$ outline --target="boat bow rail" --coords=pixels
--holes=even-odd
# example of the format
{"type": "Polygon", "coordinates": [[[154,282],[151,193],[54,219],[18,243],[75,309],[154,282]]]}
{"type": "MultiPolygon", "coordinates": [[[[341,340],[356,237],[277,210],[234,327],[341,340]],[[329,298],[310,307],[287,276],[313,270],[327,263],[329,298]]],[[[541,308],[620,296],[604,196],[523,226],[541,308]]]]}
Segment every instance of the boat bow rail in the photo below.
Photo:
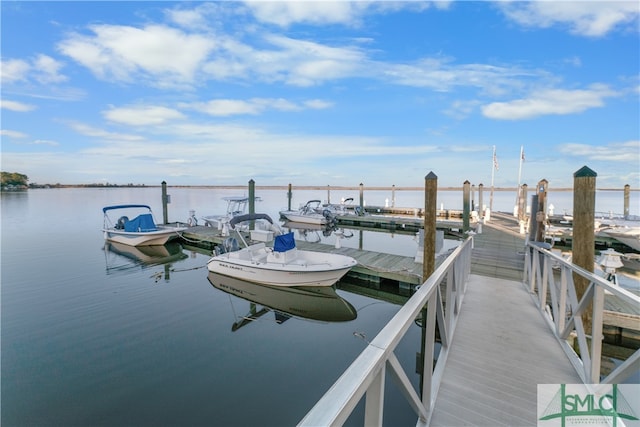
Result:
{"type": "Polygon", "coordinates": [[[364,426],[382,426],[385,380],[387,368],[418,418],[417,426],[428,425],[442,377],[449,350],[459,315],[471,264],[472,237],[469,237],[444,261],[371,342],[351,365],[300,422],[297,426],[338,426],[344,423],[366,393],[364,426]],[[410,327],[426,307],[425,334],[422,398],[418,394],[394,353],[395,349],[410,327]],[[436,320],[441,340],[441,348],[434,368],[436,320]]]}
{"type": "Polygon", "coordinates": [[[568,261],[533,242],[528,242],[525,257],[524,281],[528,286],[538,308],[541,312],[583,381],[587,384],[614,384],[622,382],[640,369],[640,348],[636,351],[606,377],[601,379],[601,365],[605,292],[615,295],[623,301],[640,306],[640,297],[568,261]],[[589,284],[579,300],[578,298],[575,283],[575,275],[585,278],[589,284]],[[573,336],[577,339],[580,356],[575,352],[568,339],[573,336]],[[590,311],[590,326],[583,323],[583,316],[590,311]],[[559,274],[554,274],[554,270],[559,270],[559,274]]]}

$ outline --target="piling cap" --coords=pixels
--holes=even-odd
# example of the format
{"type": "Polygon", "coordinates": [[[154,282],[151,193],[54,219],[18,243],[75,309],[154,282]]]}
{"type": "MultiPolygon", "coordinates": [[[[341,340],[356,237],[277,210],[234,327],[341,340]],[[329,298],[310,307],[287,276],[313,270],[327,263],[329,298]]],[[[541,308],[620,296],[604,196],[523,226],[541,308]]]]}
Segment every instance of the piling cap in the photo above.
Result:
{"type": "Polygon", "coordinates": [[[437,177],[433,171],[430,171],[432,172],[428,172],[430,173],[426,175],[425,179],[437,179],[437,177]]]}
{"type": "Polygon", "coordinates": [[[574,173],[574,178],[589,177],[596,177],[597,173],[589,168],[586,165],[574,173]]]}

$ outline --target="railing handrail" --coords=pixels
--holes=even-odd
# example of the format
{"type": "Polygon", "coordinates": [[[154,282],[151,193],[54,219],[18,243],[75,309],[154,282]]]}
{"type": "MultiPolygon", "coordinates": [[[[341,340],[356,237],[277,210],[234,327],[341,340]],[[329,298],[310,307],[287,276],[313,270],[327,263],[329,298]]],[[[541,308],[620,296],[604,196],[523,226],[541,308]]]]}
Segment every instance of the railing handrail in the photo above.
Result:
{"type": "Polygon", "coordinates": [[[640,297],[568,261],[535,243],[528,242],[525,257],[524,283],[528,284],[531,294],[537,294],[536,305],[544,313],[548,324],[560,342],[565,352],[583,381],[589,384],[605,383],[610,384],[621,382],[640,369],[640,349],[636,351],[604,379],[600,380],[600,365],[602,349],[605,291],[617,296],[624,301],[640,306],[640,297]],[[589,283],[582,297],[578,299],[574,281],[574,273],[586,279],[589,283]],[[586,312],[591,304],[591,328],[588,332],[583,325],[582,315],[586,312]],[[575,334],[579,348],[579,355],[566,340],[571,334],[575,334]],[[560,269],[560,278],[557,282],[553,272],[554,268],[560,269]],[[551,302],[547,301],[549,295],[551,302]]]}
{"type": "Polygon", "coordinates": [[[427,425],[431,415],[455,328],[470,271],[471,252],[473,241],[471,237],[466,240],[443,262],[368,345],[333,385],[300,422],[298,426],[338,426],[344,423],[360,400],[366,393],[365,414],[365,425],[381,426],[383,416],[385,372],[388,367],[394,379],[418,417],[417,425],[427,425]],[[394,350],[425,305],[427,306],[425,324],[425,346],[422,350],[424,355],[422,397],[418,395],[395,355],[394,350]],[[435,357],[435,336],[436,320],[441,339],[441,349],[434,368],[433,364],[435,357]],[[441,285],[446,280],[446,311],[444,307],[441,285]]]}

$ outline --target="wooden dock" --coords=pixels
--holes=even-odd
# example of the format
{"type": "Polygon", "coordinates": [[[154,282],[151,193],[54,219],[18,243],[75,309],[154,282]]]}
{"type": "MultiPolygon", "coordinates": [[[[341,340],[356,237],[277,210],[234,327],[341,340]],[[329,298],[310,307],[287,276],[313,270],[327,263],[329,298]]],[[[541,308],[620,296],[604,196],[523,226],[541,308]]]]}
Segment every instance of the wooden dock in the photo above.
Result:
{"type": "Polygon", "coordinates": [[[461,312],[431,421],[431,426],[537,426],[537,384],[568,384],[581,383],[580,378],[551,331],[538,311],[533,300],[521,282],[499,278],[472,274],[469,279],[467,291],[463,301],[461,312]]]}

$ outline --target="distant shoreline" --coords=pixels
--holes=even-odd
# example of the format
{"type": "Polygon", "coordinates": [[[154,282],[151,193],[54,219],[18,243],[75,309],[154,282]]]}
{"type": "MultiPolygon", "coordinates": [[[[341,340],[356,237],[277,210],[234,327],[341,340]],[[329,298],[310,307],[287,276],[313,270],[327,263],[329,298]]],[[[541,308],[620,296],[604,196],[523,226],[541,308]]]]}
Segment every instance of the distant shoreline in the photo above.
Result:
{"type": "MultiPolygon", "coordinates": [[[[75,184],[71,185],[63,184],[57,184],[53,185],[41,185],[31,186],[28,188],[48,188],[52,189],[59,188],[159,188],[163,185],[135,185],[131,184],[125,185],[109,184],[105,185],[95,184],[75,184]]],[[[292,190],[315,190],[319,191],[336,190],[359,191],[361,186],[333,186],[327,185],[323,186],[313,185],[292,185],[292,190]]],[[[171,185],[167,184],[167,188],[221,189],[247,190],[248,185],[171,185]]],[[[372,191],[424,191],[424,187],[410,186],[362,186],[363,190],[372,191]]],[[[255,190],[288,190],[288,185],[256,185],[255,190]]],[[[517,192],[517,187],[494,187],[493,192],[517,192]]],[[[574,190],[570,187],[555,188],[551,187],[546,191],[551,192],[570,192],[574,190]]],[[[447,186],[443,187],[438,187],[438,191],[462,191],[464,187],[454,187],[447,186]]],[[[596,188],[596,191],[624,191],[624,188],[596,188]]],[[[490,186],[483,186],[483,191],[492,191],[490,186]]],[[[535,185],[527,190],[535,193],[535,185]]],[[[640,189],[636,189],[630,188],[630,191],[640,191],[640,189]]],[[[478,186],[471,187],[477,192],[478,186]]]]}

